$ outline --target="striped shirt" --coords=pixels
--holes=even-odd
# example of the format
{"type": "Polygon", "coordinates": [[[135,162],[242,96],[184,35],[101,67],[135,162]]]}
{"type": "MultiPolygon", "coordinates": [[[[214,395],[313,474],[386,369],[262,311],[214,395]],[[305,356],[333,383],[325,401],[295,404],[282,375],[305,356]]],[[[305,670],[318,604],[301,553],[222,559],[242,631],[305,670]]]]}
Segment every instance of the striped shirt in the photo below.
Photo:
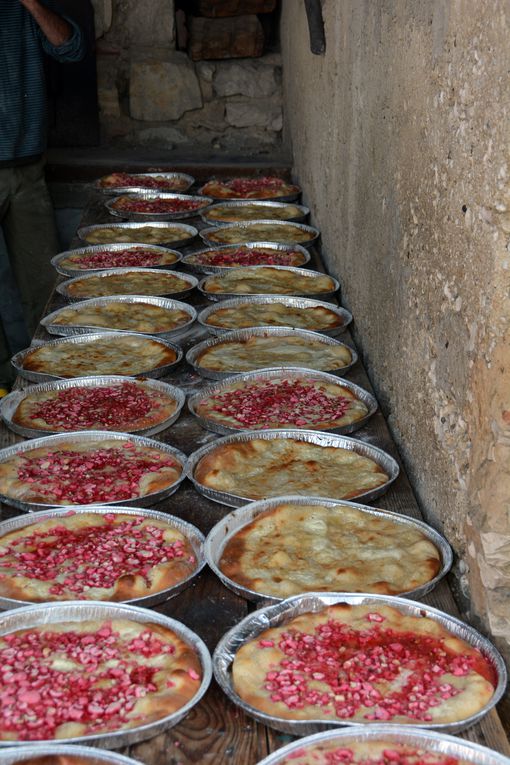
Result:
{"type": "MultiPolygon", "coordinates": [[[[80,60],[84,54],[83,38],[80,30],[73,21],[65,17],[72,28],[72,37],[61,46],[53,46],[44,35],[31,15],[18,0],[0,0],[0,167],[21,164],[38,158],[46,148],[46,131],[47,111],[43,60],[45,53],[60,61],[72,62],[80,60]]],[[[58,5],[51,0],[43,0],[44,6],[59,13],[58,5]]]]}

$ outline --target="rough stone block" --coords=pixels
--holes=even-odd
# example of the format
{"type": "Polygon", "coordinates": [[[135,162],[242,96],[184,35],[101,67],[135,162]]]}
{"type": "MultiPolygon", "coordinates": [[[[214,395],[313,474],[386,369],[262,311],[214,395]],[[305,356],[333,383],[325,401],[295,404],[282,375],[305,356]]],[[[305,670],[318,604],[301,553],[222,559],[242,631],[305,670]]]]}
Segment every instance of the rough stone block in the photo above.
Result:
{"type": "Polygon", "coordinates": [[[112,0],[91,0],[94,11],[94,17],[95,35],[96,39],[101,37],[110,29],[112,22],[112,0]]]}
{"type": "Polygon", "coordinates": [[[162,121],[179,119],[186,111],[202,108],[202,97],[198,80],[193,66],[185,54],[176,52],[169,59],[161,61],[150,61],[132,62],[130,72],[129,98],[130,102],[130,114],[134,119],[150,121],[162,121]]]}
{"type": "Polygon", "coordinates": [[[193,60],[258,57],[262,54],[264,43],[264,32],[261,24],[256,15],[249,15],[230,18],[213,19],[192,17],[189,20],[189,54],[193,60]]]}
{"type": "Polygon", "coordinates": [[[174,20],[174,5],[173,0],[149,0],[145,2],[138,0],[126,0],[125,23],[128,35],[128,41],[132,44],[144,46],[164,46],[173,45],[175,37],[174,20]]]}
{"type": "Polygon", "coordinates": [[[217,65],[217,69],[214,79],[214,90],[219,97],[227,97],[239,94],[253,98],[267,97],[273,94],[277,88],[275,67],[263,65],[261,61],[245,61],[241,62],[223,63],[217,65]]]}
{"type": "Polygon", "coordinates": [[[175,128],[167,126],[155,126],[136,131],[136,140],[142,144],[147,145],[156,144],[168,148],[172,148],[176,145],[186,143],[187,139],[181,132],[175,128]]]}
{"type": "Polygon", "coordinates": [[[216,17],[227,17],[246,14],[265,13],[273,11],[276,5],[276,0],[191,0],[189,6],[190,12],[197,16],[216,17]]]}
{"type": "Polygon", "coordinates": [[[229,125],[240,128],[249,127],[261,127],[271,131],[277,132],[281,130],[283,126],[283,121],[281,105],[277,103],[273,103],[265,101],[244,100],[226,103],[226,120],[229,125]]]}

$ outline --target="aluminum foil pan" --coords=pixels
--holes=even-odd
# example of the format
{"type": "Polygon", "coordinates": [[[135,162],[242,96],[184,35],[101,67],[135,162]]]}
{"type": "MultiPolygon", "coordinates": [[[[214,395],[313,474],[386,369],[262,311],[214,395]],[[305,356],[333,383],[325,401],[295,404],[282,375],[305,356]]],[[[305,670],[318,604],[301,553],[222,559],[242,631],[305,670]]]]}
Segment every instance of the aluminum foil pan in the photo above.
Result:
{"type": "Polygon", "coordinates": [[[326,731],[293,742],[279,749],[260,761],[257,765],[280,765],[284,762],[296,758],[299,751],[320,744],[331,744],[343,748],[371,741],[382,741],[390,744],[400,744],[419,749],[444,757],[453,757],[459,761],[477,765],[510,765],[510,759],[501,753],[475,743],[445,734],[426,730],[414,729],[401,725],[383,725],[375,724],[362,730],[359,727],[326,731]]]}
{"type": "MultiPolygon", "coordinates": [[[[319,293],[311,291],[309,292],[297,292],[292,295],[285,296],[274,294],[275,297],[305,297],[315,299],[333,297],[340,287],[339,281],[327,274],[323,274],[319,272],[298,267],[284,266],[251,266],[248,268],[255,269],[270,268],[278,271],[291,272],[306,279],[310,279],[310,287],[318,277],[327,276],[333,282],[333,289],[319,293]]],[[[255,297],[257,293],[212,292],[207,291],[207,286],[210,279],[218,277],[211,274],[205,277],[199,282],[198,289],[208,300],[215,301],[244,297],[255,297]]],[[[273,293],[258,293],[263,297],[273,296],[273,293]]],[[[245,266],[238,269],[240,277],[242,272],[245,266]]],[[[229,274],[238,272],[230,268],[229,274]]]]}
{"type": "MultiPolygon", "coordinates": [[[[92,278],[106,278],[112,275],[117,275],[124,274],[128,276],[131,274],[145,274],[164,275],[169,269],[162,270],[162,268],[135,268],[127,267],[125,268],[117,268],[104,270],[67,280],[57,285],[56,291],[70,302],[77,302],[87,298],[73,296],[69,291],[70,286],[79,283],[85,283],[92,278]]],[[[170,273],[185,282],[187,286],[182,290],[177,290],[173,292],[164,292],[158,296],[163,297],[175,298],[177,295],[179,299],[187,297],[198,284],[198,279],[192,275],[182,272],[176,273],[172,271],[170,273]]]]}
{"type": "MultiPolygon", "coordinates": [[[[176,354],[176,358],[174,362],[156,368],[144,370],[132,376],[136,377],[145,376],[156,378],[162,377],[168,374],[170,370],[178,364],[183,359],[183,352],[180,347],[166,340],[151,336],[147,336],[134,333],[105,332],[101,333],[95,333],[85,334],[72,337],[60,338],[44,345],[55,345],[64,343],[75,344],[86,344],[107,338],[113,339],[122,336],[132,336],[136,338],[145,337],[149,338],[173,350],[176,354]]],[[[23,365],[24,360],[29,353],[34,350],[34,347],[30,347],[19,352],[12,357],[11,362],[16,374],[32,382],[44,382],[62,379],[69,379],[53,373],[38,372],[25,369],[23,365]]]]}
{"type": "MultiPolygon", "coordinates": [[[[373,460],[388,476],[387,482],[375,488],[367,490],[356,497],[357,500],[371,501],[385,493],[389,487],[396,479],[399,473],[398,463],[386,452],[365,442],[344,436],[333,435],[311,430],[283,430],[249,431],[218,439],[198,449],[189,456],[187,466],[187,475],[193,483],[197,491],[213,501],[232,507],[240,507],[255,500],[251,497],[247,497],[227,492],[209,488],[199,483],[195,477],[195,470],[200,460],[214,451],[219,447],[227,444],[248,442],[255,439],[260,440],[290,439],[307,442],[324,447],[342,448],[353,451],[359,455],[373,460]]],[[[318,492],[311,491],[310,496],[318,496],[318,492]]]]}
{"type": "MultiPolygon", "coordinates": [[[[195,178],[188,174],[176,172],[145,172],[141,173],[129,173],[134,178],[142,178],[146,177],[157,178],[163,178],[169,181],[179,184],[183,183],[182,187],[174,190],[180,193],[186,191],[195,183],[195,178]]],[[[105,175],[94,183],[94,188],[102,193],[110,195],[118,194],[144,192],[154,190],[140,185],[109,187],[102,186],[101,183],[105,175]]],[[[165,191],[171,191],[169,188],[165,191]]]]}
{"type": "MultiPolygon", "coordinates": [[[[139,331],[140,334],[149,335],[156,338],[167,339],[180,339],[188,333],[197,317],[197,311],[188,304],[176,300],[155,296],[124,295],[93,298],[75,303],[72,307],[73,311],[81,308],[106,306],[119,303],[126,303],[133,306],[133,313],[136,313],[136,304],[149,304],[163,309],[184,311],[188,316],[187,322],[172,329],[159,332],[151,331],[139,331]]],[[[65,307],[57,310],[42,318],[40,323],[50,334],[65,336],[87,335],[91,333],[107,333],[111,332],[132,334],[137,330],[124,330],[113,327],[99,327],[94,325],[78,324],[58,324],[55,320],[64,312],[72,309],[65,307]]]]}
{"type": "Polygon", "coordinates": [[[138,761],[115,752],[106,751],[93,747],[73,745],[63,745],[58,743],[53,745],[44,746],[38,745],[35,741],[27,745],[21,745],[17,747],[0,750],[0,765],[14,765],[25,762],[29,759],[43,757],[57,757],[62,756],[79,758],[87,761],[87,765],[141,765],[138,761]]]}
{"type": "MultiPolygon", "coordinates": [[[[130,604],[143,606],[147,608],[168,600],[176,596],[188,586],[204,567],[206,562],[204,554],[204,537],[200,531],[191,524],[169,514],[152,510],[121,506],[67,506],[39,512],[37,516],[25,515],[15,517],[0,523],[0,539],[10,533],[45,521],[67,516],[71,513],[77,514],[84,513],[101,515],[108,514],[133,516],[161,522],[178,531],[185,537],[193,549],[196,559],[196,566],[193,572],[185,579],[170,587],[148,596],[122,601],[130,604]]],[[[0,597],[0,609],[20,608],[29,605],[31,601],[0,597]]]]}
{"type": "Polygon", "coordinates": [[[220,336],[232,330],[214,325],[208,321],[217,311],[229,308],[239,308],[242,312],[242,307],[248,305],[282,304],[291,308],[310,309],[321,307],[337,315],[341,323],[337,326],[327,329],[320,329],[308,330],[333,337],[342,334],[352,321],[352,315],[345,309],[334,304],[306,298],[268,295],[251,297],[247,296],[233,298],[216,303],[202,310],[198,316],[198,322],[212,334],[220,336]]]}
{"type": "MultiPolygon", "coordinates": [[[[189,225],[183,223],[179,223],[144,221],[146,222],[131,222],[98,224],[81,227],[77,230],[78,237],[84,241],[87,241],[87,236],[94,231],[107,228],[114,228],[120,232],[127,229],[135,231],[149,225],[154,228],[159,228],[166,233],[167,238],[156,246],[165,246],[182,248],[188,245],[194,240],[198,233],[197,229],[189,225]],[[177,232],[186,233],[186,238],[176,238],[177,232]]],[[[146,245],[142,242],[137,245],[146,245]]],[[[127,244],[133,244],[132,241],[127,244]]]]}
{"type": "MultiPolygon", "coordinates": [[[[261,220],[255,221],[212,227],[200,231],[200,236],[207,245],[212,247],[223,244],[234,243],[231,242],[212,239],[211,235],[219,233],[222,237],[226,231],[235,231],[239,229],[249,231],[253,229],[254,235],[252,240],[256,241],[255,231],[254,227],[261,224],[268,224],[276,227],[289,225],[289,221],[280,221],[259,219],[261,220]]],[[[311,234],[314,236],[304,241],[297,238],[295,242],[283,242],[286,244],[299,244],[306,248],[311,248],[316,242],[320,235],[319,229],[308,225],[297,223],[290,224],[304,236],[311,234]]],[[[277,240],[276,236],[273,241],[277,240]]]]}
{"type": "Polygon", "coordinates": [[[191,210],[185,210],[177,212],[135,212],[117,209],[115,206],[118,200],[111,200],[104,203],[111,215],[121,218],[137,221],[169,221],[195,217],[212,204],[213,200],[208,197],[201,197],[177,193],[171,193],[145,190],[131,194],[126,194],[126,198],[133,200],[144,200],[148,201],[157,199],[168,200],[197,200],[202,203],[200,206],[191,210]]]}
{"type": "Polygon", "coordinates": [[[194,253],[183,256],[182,260],[182,264],[194,273],[205,274],[212,274],[225,273],[235,268],[241,268],[244,266],[215,266],[195,263],[194,258],[208,253],[212,250],[217,251],[219,250],[224,251],[234,250],[241,247],[252,248],[260,248],[269,249],[279,253],[286,252],[290,250],[299,252],[304,261],[297,266],[291,266],[291,268],[301,268],[310,262],[311,256],[307,249],[300,245],[291,245],[272,242],[260,242],[248,242],[241,245],[237,244],[229,244],[210,247],[196,251],[194,253]]]}
{"type": "MultiPolygon", "coordinates": [[[[368,413],[363,417],[346,425],[328,428],[316,428],[314,429],[340,434],[348,434],[354,432],[364,426],[370,418],[377,410],[377,401],[371,394],[359,386],[346,380],[339,380],[336,376],[321,372],[299,367],[285,367],[287,368],[265,369],[236,376],[202,389],[190,397],[188,401],[188,407],[191,414],[196,417],[201,427],[223,435],[227,435],[253,429],[240,427],[236,428],[219,423],[196,413],[201,401],[211,396],[229,389],[234,383],[243,382],[267,381],[284,377],[291,380],[312,380],[346,388],[368,407],[368,413]]],[[[265,428],[260,428],[258,432],[263,432],[265,428]]]]}
{"type": "MultiPolygon", "coordinates": [[[[351,354],[351,362],[345,366],[324,371],[340,376],[344,375],[357,361],[358,357],[356,351],[352,348],[331,337],[306,330],[281,327],[260,327],[250,329],[236,330],[204,341],[192,347],[186,354],[186,360],[198,374],[206,378],[216,380],[222,380],[240,373],[239,371],[219,371],[211,370],[200,365],[199,356],[206,350],[222,343],[230,341],[241,341],[246,340],[253,336],[262,336],[266,337],[277,336],[296,336],[308,340],[316,340],[327,345],[347,347],[351,354]]],[[[281,370],[286,368],[283,364],[281,370]]],[[[288,366],[296,366],[294,363],[288,366]]]]}
{"type": "MultiPolygon", "coordinates": [[[[221,208],[235,212],[236,210],[256,204],[261,210],[261,215],[266,219],[271,218],[271,213],[285,207],[290,203],[286,203],[275,201],[257,201],[251,200],[232,200],[220,202],[216,201],[213,207],[206,211],[201,213],[202,221],[208,225],[216,227],[227,225],[237,221],[220,221],[214,218],[209,217],[216,209],[221,208]]],[[[305,220],[310,212],[309,208],[303,205],[292,203],[297,210],[297,214],[289,218],[282,219],[288,222],[300,222],[305,220]]]]}
{"type": "MultiPolygon", "coordinates": [[[[0,400],[0,414],[5,424],[14,432],[26,438],[38,438],[44,435],[54,435],[61,432],[24,427],[13,421],[14,414],[22,401],[29,395],[41,392],[66,390],[77,387],[89,387],[93,388],[104,387],[117,383],[128,382],[139,382],[136,378],[117,375],[80,377],[36,385],[24,390],[15,390],[0,400]]],[[[167,395],[175,401],[176,409],[170,417],[151,427],[126,431],[137,435],[151,436],[168,428],[177,420],[185,403],[186,395],[181,389],[165,382],[146,378],[143,382],[144,387],[167,395]]]]}
{"type": "MultiPolygon", "coordinates": [[[[101,273],[106,269],[100,268],[81,269],[62,266],[61,263],[71,255],[77,255],[92,254],[103,251],[114,252],[125,250],[143,248],[155,253],[162,253],[167,257],[169,253],[176,259],[171,263],[167,263],[157,266],[151,266],[151,270],[156,269],[160,269],[171,270],[175,268],[183,256],[178,252],[159,245],[152,245],[141,243],[118,243],[116,244],[101,244],[88,246],[62,252],[53,257],[50,261],[52,265],[60,275],[71,277],[81,277],[101,273]]],[[[118,271],[125,269],[115,268],[113,269],[108,269],[109,272],[113,270],[118,271]]]]}
{"type": "MultiPolygon", "coordinates": [[[[232,688],[231,666],[236,652],[245,643],[254,638],[266,629],[284,624],[296,617],[307,612],[317,613],[329,606],[339,603],[358,605],[390,606],[401,611],[404,615],[418,617],[429,617],[456,636],[479,650],[492,664],[498,677],[498,683],[493,696],[488,704],[476,714],[455,723],[414,723],[409,728],[411,732],[418,728],[431,729],[449,733],[457,733],[478,722],[493,708],[503,695],[507,682],[507,674],[504,660],[494,646],[484,637],[470,626],[458,619],[430,606],[403,598],[378,595],[326,593],[311,593],[293,597],[271,606],[258,610],[244,619],[220,640],[213,655],[213,669],[216,680],[229,699],[251,716],[270,727],[292,735],[302,736],[348,725],[353,732],[372,727],[373,723],[335,720],[324,718],[292,721],[268,715],[245,703],[232,688]]],[[[388,724],[391,729],[398,730],[402,724],[388,724]]]]}
{"type": "MultiPolygon", "coordinates": [[[[63,447],[70,442],[79,442],[83,443],[107,440],[131,441],[140,446],[150,447],[161,451],[177,460],[182,466],[182,473],[173,484],[159,491],[150,493],[140,497],[135,497],[131,500],[121,500],[109,502],[91,503],[91,506],[122,506],[149,507],[174,493],[187,475],[187,458],[185,454],[170,445],[141,436],[132,434],[108,431],[80,431],[69,433],[46,436],[29,441],[22,442],[0,450],[0,464],[22,453],[42,447],[59,446],[63,447]]],[[[54,508],[56,503],[42,503],[26,502],[0,493],[0,501],[24,511],[29,512],[54,508]]]]}
{"type": "MultiPolygon", "coordinates": [[[[201,638],[181,623],[154,611],[130,605],[112,604],[97,602],[86,603],[71,601],[65,604],[47,604],[31,606],[9,611],[0,616],[0,634],[4,635],[14,631],[45,625],[66,622],[93,620],[129,619],[142,624],[157,624],[172,630],[195,651],[202,666],[203,677],[201,685],[194,697],[176,712],[157,721],[129,729],[59,740],[68,743],[82,743],[109,748],[117,748],[151,738],[176,725],[199,701],[207,690],[212,676],[210,655],[201,638]]],[[[0,747],[17,747],[27,742],[1,741],[0,747]]],[[[43,745],[54,745],[55,740],[37,741],[37,749],[40,753],[43,745]]],[[[8,754],[14,750],[8,749],[8,754]]]]}
{"type": "MultiPolygon", "coordinates": [[[[268,201],[267,197],[260,199],[239,197],[238,200],[251,201],[249,202],[262,201],[293,202],[299,198],[302,190],[299,186],[293,184],[295,190],[285,195],[271,197],[268,201]]],[[[229,201],[236,201],[232,199],[226,199],[223,197],[216,197],[213,195],[209,194],[215,201],[223,203],[229,201]]],[[[205,184],[198,190],[197,194],[202,194],[206,188],[207,184],[205,184]]],[[[216,180],[214,179],[209,179],[208,184],[210,180],[216,180]]]]}
{"type": "Polygon", "coordinates": [[[340,514],[343,506],[356,508],[370,517],[386,519],[402,527],[409,527],[422,533],[437,549],[441,558],[441,569],[434,578],[420,586],[402,593],[401,597],[415,598],[422,597],[432,590],[451,568],[453,557],[452,550],[446,539],[431,527],[420,521],[395,513],[374,508],[354,502],[317,497],[305,497],[298,495],[287,495],[251,503],[236,509],[224,516],[212,529],[206,539],[205,552],[207,563],[223,584],[240,596],[255,602],[262,601],[266,604],[281,602],[282,598],[255,591],[240,585],[225,575],[218,566],[226,545],[236,533],[249,524],[258,516],[283,504],[326,506],[337,509],[340,514]]]}

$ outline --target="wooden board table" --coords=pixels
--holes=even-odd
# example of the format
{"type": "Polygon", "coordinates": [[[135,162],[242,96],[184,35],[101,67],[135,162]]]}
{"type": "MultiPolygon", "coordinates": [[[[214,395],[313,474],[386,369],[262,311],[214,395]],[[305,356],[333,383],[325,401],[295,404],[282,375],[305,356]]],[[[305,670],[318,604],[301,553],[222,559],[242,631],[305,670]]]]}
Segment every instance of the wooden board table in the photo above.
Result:
{"type": "MultiPolygon", "coordinates": [[[[222,765],[253,765],[279,747],[290,741],[290,737],[257,723],[231,704],[214,682],[199,705],[176,727],[148,741],[126,748],[124,752],[149,765],[222,765]]],[[[252,610],[252,605],[223,586],[207,568],[192,586],[176,597],[155,609],[181,621],[201,636],[212,652],[221,636],[252,610]]],[[[231,509],[208,500],[196,492],[189,481],[185,481],[175,494],[157,505],[156,509],[166,511],[192,523],[205,534],[231,509]]],[[[188,454],[218,437],[200,428],[186,411],[172,427],[154,438],[167,442],[188,454]]],[[[460,736],[510,755],[510,748],[498,715],[495,709],[478,724],[460,736]]],[[[376,506],[417,518],[421,515],[408,480],[401,466],[402,472],[387,494],[377,501],[376,506]]],[[[363,429],[353,435],[383,449],[400,461],[383,416],[379,411],[363,429]]],[[[203,380],[183,363],[180,368],[164,379],[190,393],[205,384],[203,380]]],[[[448,584],[444,580],[434,591],[422,600],[451,614],[459,615],[448,584]]],[[[93,192],[81,225],[114,221],[103,206],[104,196],[93,192]]],[[[348,379],[371,391],[370,381],[360,363],[348,375],[348,379]]],[[[0,433],[0,446],[7,446],[22,440],[3,427],[0,433]]],[[[185,350],[206,336],[204,331],[198,328],[183,344],[185,350]]],[[[56,293],[50,303],[49,310],[54,310],[65,303],[56,293]]],[[[3,505],[3,518],[19,513],[3,505]]],[[[199,296],[190,300],[197,308],[206,304],[199,296]]],[[[35,336],[38,341],[52,338],[42,330],[35,336]]],[[[185,221],[202,228],[195,218],[185,221]]],[[[82,242],[75,237],[73,247],[82,246],[82,242]]],[[[347,332],[341,339],[353,344],[347,332]]],[[[321,264],[315,254],[315,267],[321,269],[321,264]]],[[[26,382],[18,381],[18,387],[27,386],[26,382]]],[[[200,244],[185,251],[200,248],[200,244]]]]}

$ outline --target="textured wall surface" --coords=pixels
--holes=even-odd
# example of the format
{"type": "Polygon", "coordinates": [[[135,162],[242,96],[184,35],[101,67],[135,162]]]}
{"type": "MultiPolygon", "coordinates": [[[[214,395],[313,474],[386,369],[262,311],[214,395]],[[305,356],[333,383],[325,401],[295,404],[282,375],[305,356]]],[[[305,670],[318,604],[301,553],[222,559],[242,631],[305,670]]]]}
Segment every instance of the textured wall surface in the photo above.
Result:
{"type": "Polygon", "coordinates": [[[510,36],[510,5],[502,0],[377,0],[323,0],[326,41],[325,56],[311,55],[304,4],[298,0],[285,0],[282,17],[285,124],[293,149],[296,176],[303,186],[316,223],[322,228],[324,255],[331,271],[342,280],[344,302],[354,313],[357,334],[371,374],[427,516],[446,533],[459,556],[457,579],[474,618],[480,617],[502,647],[509,650],[510,618],[510,346],[507,338],[510,313],[510,203],[508,155],[510,36]]]}

